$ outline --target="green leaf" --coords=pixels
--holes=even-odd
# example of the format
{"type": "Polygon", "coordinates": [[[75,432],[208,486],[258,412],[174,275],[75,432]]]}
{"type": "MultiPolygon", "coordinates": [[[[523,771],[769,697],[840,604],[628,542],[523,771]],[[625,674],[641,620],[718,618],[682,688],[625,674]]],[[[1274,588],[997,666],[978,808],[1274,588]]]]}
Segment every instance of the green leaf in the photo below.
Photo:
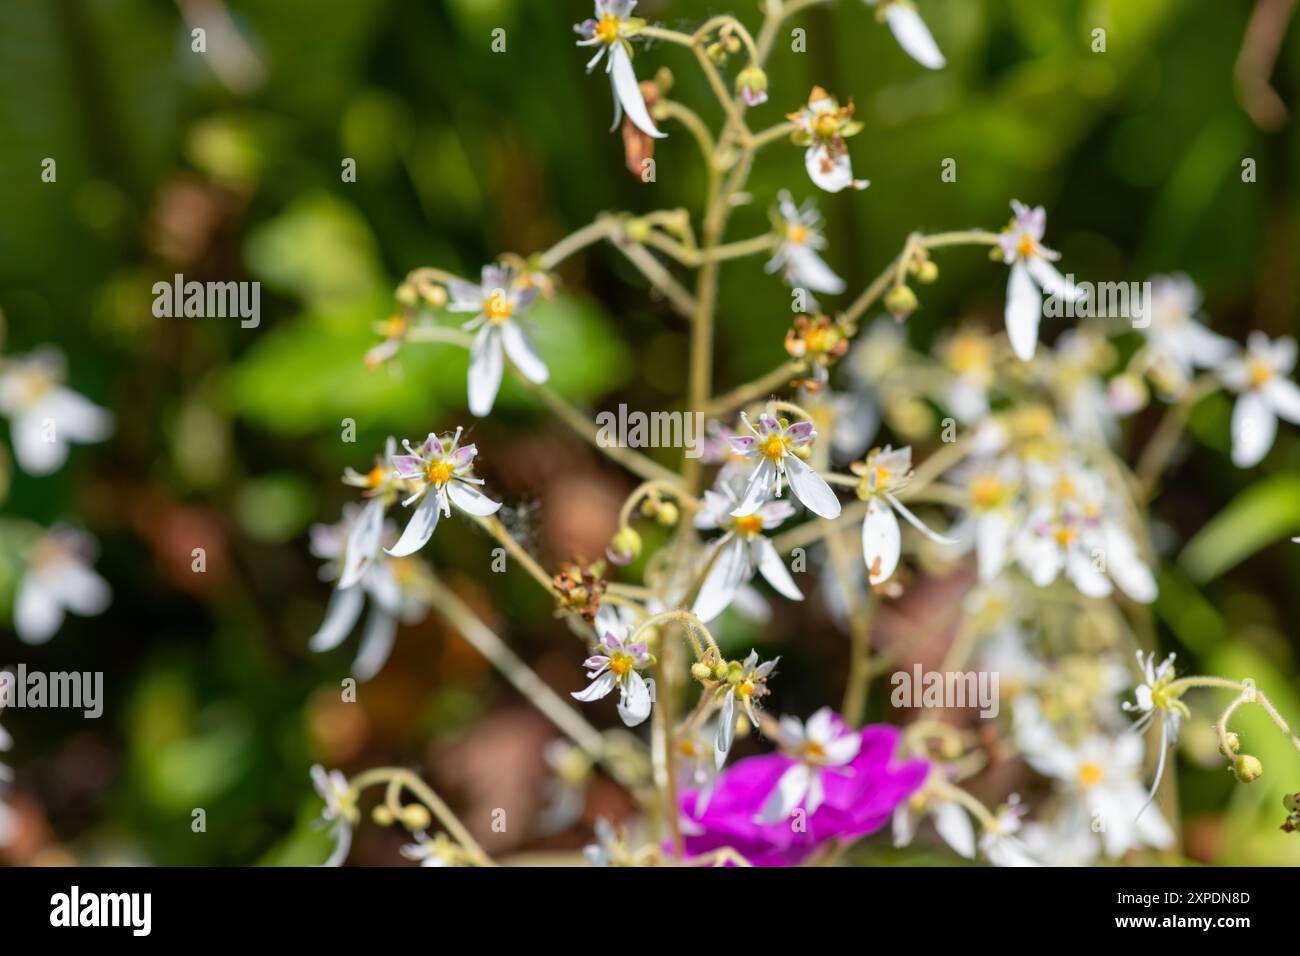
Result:
{"type": "Polygon", "coordinates": [[[1201,584],[1212,580],[1263,548],[1295,533],[1300,527],[1300,475],[1280,475],[1259,481],[1242,492],[1192,539],[1179,557],[1179,563],[1192,579],[1201,584]]]}

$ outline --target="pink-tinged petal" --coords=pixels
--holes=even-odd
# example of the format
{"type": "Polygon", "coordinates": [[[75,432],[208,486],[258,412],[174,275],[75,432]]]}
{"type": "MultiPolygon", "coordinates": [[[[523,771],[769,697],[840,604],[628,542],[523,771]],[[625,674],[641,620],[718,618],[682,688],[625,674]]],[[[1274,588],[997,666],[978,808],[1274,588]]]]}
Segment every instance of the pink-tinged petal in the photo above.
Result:
{"type": "Polygon", "coordinates": [[[791,443],[798,447],[806,444],[812,440],[816,435],[812,421],[801,421],[789,426],[786,431],[786,435],[791,439],[791,443]]]}
{"type": "Polygon", "coordinates": [[[868,570],[870,584],[876,585],[888,580],[897,568],[901,550],[901,535],[897,520],[891,508],[881,499],[873,497],[868,501],[867,514],[864,520],[862,532],[864,560],[868,570]]]}
{"type": "Polygon", "coordinates": [[[481,312],[484,294],[480,287],[460,279],[453,279],[448,284],[448,289],[450,300],[447,310],[455,312],[481,312]]]}
{"type": "Polygon", "coordinates": [[[421,549],[432,536],[438,523],[440,514],[438,496],[430,490],[419,503],[399,540],[393,548],[387,550],[387,553],[395,557],[403,557],[414,553],[421,549]]]}
{"type": "Polygon", "coordinates": [[[469,444],[457,449],[451,456],[450,460],[457,471],[463,469],[473,462],[477,454],[476,444],[469,444]]]}
{"type": "Polygon", "coordinates": [[[1017,261],[1012,264],[1008,283],[1005,316],[1006,329],[1014,352],[1023,362],[1033,358],[1037,345],[1039,326],[1042,316],[1042,295],[1023,262],[1017,261]]]}
{"type": "Polygon", "coordinates": [[[621,653],[625,651],[623,641],[614,632],[606,632],[603,636],[602,641],[603,645],[612,652],[621,653]]]}
{"type": "Polygon", "coordinates": [[[761,515],[764,529],[769,530],[777,527],[796,512],[794,505],[788,501],[780,500],[772,500],[760,507],[757,513],[761,515]]]}
{"type": "Polygon", "coordinates": [[[779,432],[781,427],[777,419],[766,413],[762,413],[758,419],[758,426],[757,430],[759,434],[765,437],[773,433],[779,432]]]}
{"type": "Polygon", "coordinates": [[[422,457],[426,459],[435,458],[441,459],[445,453],[444,446],[439,436],[431,432],[422,444],[420,453],[422,457]]]}
{"type": "Polygon", "coordinates": [[[609,665],[610,658],[604,655],[592,655],[583,662],[583,668],[587,670],[594,670],[598,671],[609,665]]]}
{"type": "Polygon", "coordinates": [[[727,439],[733,450],[739,454],[746,455],[752,452],[756,445],[757,439],[751,435],[741,435],[737,436],[728,436],[727,439]]]}
{"type": "Polygon", "coordinates": [[[415,456],[407,455],[395,455],[391,461],[398,476],[405,479],[415,478],[420,476],[422,472],[421,460],[415,456]]]}

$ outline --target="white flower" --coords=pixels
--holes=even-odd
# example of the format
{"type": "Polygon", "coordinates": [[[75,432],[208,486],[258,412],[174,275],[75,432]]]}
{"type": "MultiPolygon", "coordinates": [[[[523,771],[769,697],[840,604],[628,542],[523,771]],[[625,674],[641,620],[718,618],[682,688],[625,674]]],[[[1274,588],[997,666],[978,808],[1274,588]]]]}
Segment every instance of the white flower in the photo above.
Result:
{"type": "Polygon", "coordinates": [[[595,17],[574,26],[574,30],[582,36],[578,46],[599,46],[598,51],[586,66],[589,74],[608,52],[606,71],[611,79],[615,103],[614,121],[610,131],[618,127],[623,112],[644,133],[657,139],[667,136],[657,129],[649,113],[632,65],[632,52],[629,40],[644,27],[644,20],[630,16],[637,4],[635,0],[595,0],[595,17]]]}
{"type": "Polygon", "coordinates": [[[731,513],[737,517],[753,514],[771,497],[780,497],[784,480],[788,480],[792,492],[809,510],[820,517],[831,519],[840,515],[841,505],[834,492],[820,476],[796,454],[795,450],[808,446],[816,436],[812,422],[804,421],[791,425],[777,420],[766,413],[760,416],[758,428],[754,427],[742,412],[742,420],[752,435],[730,436],[729,441],[734,451],[748,460],[758,462],[749,478],[739,505],[731,513]]]}
{"type": "Polygon", "coordinates": [[[944,400],[957,419],[965,424],[976,424],[986,417],[989,411],[989,392],[996,379],[994,346],[991,337],[981,329],[965,328],[948,337],[939,348],[940,355],[953,378],[946,391],[944,400]]]}
{"type": "MultiPolygon", "coordinates": [[[[390,558],[379,546],[383,540],[395,539],[395,525],[382,519],[382,510],[375,554],[357,580],[345,587],[340,579],[331,597],[322,623],[308,644],[314,652],[326,652],[335,648],[351,633],[368,598],[370,608],[356,657],[352,665],[352,675],[361,681],[369,680],[383,668],[392,650],[399,622],[416,623],[426,615],[428,608],[426,596],[427,571],[417,558],[390,558]]],[[[316,525],[311,530],[311,550],[316,556],[329,561],[322,569],[322,576],[328,580],[338,573],[340,567],[350,566],[357,526],[365,520],[372,504],[360,509],[353,503],[344,505],[344,518],[337,525],[316,525]]]]}
{"type": "Polygon", "coordinates": [[[468,405],[472,414],[481,417],[490,413],[498,393],[503,373],[505,355],[526,380],[539,384],[547,381],[549,372],[518,320],[538,295],[537,285],[518,281],[511,268],[495,265],[483,266],[480,285],[454,279],[448,287],[452,299],[447,307],[450,312],[475,313],[475,317],[465,324],[465,330],[478,329],[471,348],[468,378],[468,405]]]}
{"type": "Polygon", "coordinates": [[[1017,834],[1021,828],[1021,818],[1026,811],[1021,805],[1018,794],[1011,794],[1007,804],[999,809],[991,825],[986,825],[980,840],[980,848],[995,867],[1037,867],[1042,865],[1029,851],[1017,834]]]}
{"type": "Polygon", "coordinates": [[[1228,387],[1239,393],[1232,417],[1232,462],[1240,468],[1252,467],[1260,462],[1272,447],[1276,432],[1276,419],[1280,417],[1294,424],[1300,424],[1300,388],[1286,377],[1296,367],[1297,341],[1288,336],[1271,341],[1261,332],[1251,332],[1244,353],[1223,363],[1217,373],[1228,387]]]}
{"type": "Polygon", "coordinates": [[[1014,199],[1011,204],[1015,214],[1011,224],[1000,234],[999,243],[1002,258],[1010,267],[1005,318],[1007,333],[1014,352],[1020,359],[1027,361],[1033,357],[1037,345],[1039,326],[1043,313],[1042,292],[1076,301],[1081,298],[1082,290],[1071,285],[1052,264],[1060,255],[1040,244],[1045,231],[1046,214],[1042,206],[1030,209],[1014,199]]]}
{"type": "Polygon", "coordinates": [[[15,456],[20,466],[30,474],[41,476],[55,472],[66,460],[69,442],[86,443],[104,441],[113,429],[113,418],[110,413],[62,385],[65,375],[65,365],[62,354],[53,348],[44,348],[26,356],[0,362],[0,414],[9,418],[15,456]]]}
{"type": "Polygon", "coordinates": [[[1175,654],[1171,653],[1156,667],[1154,651],[1145,656],[1139,650],[1136,654],[1139,668],[1143,673],[1145,680],[1134,689],[1135,702],[1124,701],[1121,706],[1125,712],[1142,714],[1132,727],[1134,733],[1141,733],[1159,716],[1161,723],[1160,756],[1147,799],[1147,805],[1153,800],[1163,775],[1168,751],[1177,741],[1181,718],[1190,718],[1190,709],[1179,698],[1168,693],[1168,686],[1175,678],[1174,666],[1175,654]]]}
{"type": "Polygon", "coordinates": [[[1151,281],[1149,322],[1140,330],[1146,339],[1148,352],[1146,366],[1151,369],[1165,391],[1175,398],[1180,397],[1196,368],[1216,368],[1229,358],[1236,349],[1231,340],[1212,332],[1197,320],[1201,307],[1201,292],[1187,275],[1179,274],[1170,276],[1154,276],[1151,281]]]}
{"type": "Polygon", "coordinates": [[[976,852],[976,838],[973,824],[966,810],[957,801],[939,798],[922,791],[896,806],[892,819],[893,844],[896,848],[911,845],[920,823],[928,815],[933,821],[936,831],[946,844],[962,857],[974,859],[976,852]]]}
{"type": "Polygon", "coordinates": [[[968,516],[953,529],[953,536],[964,545],[975,549],[980,580],[986,583],[997,577],[1003,570],[1020,512],[1020,468],[1017,459],[1007,456],[992,462],[982,462],[965,470],[964,490],[968,499],[968,516]]]}
{"type": "Polygon", "coordinates": [[[842,108],[822,87],[814,87],[810,94],[808,105],[786,116],[797,128],[793,141],[799,145],[806,145],[805,167],[813,183],[823,190],[834,193],[850,187],[857,190],[865,189],[869,184],[868,180],[854,180],[851,161],[845,139],[861,131],[862,124],[851,120],[853,109],[852,104],[842,108]]]}
{"type": "MultiPolygon", "coordinates": [[[[834,295],[842,293],[845,287],[844,280],[833,272],[817,252],[827,245],[821,229],[823,220],[813,201],[808,199],[801,207],[796,207],[789,192],[783,190],[778,194],[779,212],[776,223],[781,240],[772,259],[764,266],[768,273],[780,272],[788,286],[834,295]]],[[[809,309],[816,310],[819,304],[810,297],[808,303],[809,309]]]]}
{"type": "Polygon", "coordinates": [[[464,852],[443,834],[439,833],[433,839],[423,832],[417,832],[415,835],[416,843],[403,845],[399,851],[404,858],[419,862],[421,867],[452,867],[458,865],[464,858],[464,852]]]}
{"type": "Polygon", "coordinates": [[[107,582],[89,566],[95,554],[94,541],[88,535],[68,529],[55,528],[44,534],[28,554],[25,572],[19,582],[14,604],[14,629],[23,641],[30,644],[44,643],[56,634],[67,612],[83,616],[95,616],[105,612],[111,601],[111,590],[107,582]]]}
{"type": "Polygon", "coordinates": [[[538,831],[544,834],[553,834],[568,828],[580,819],[584,808],[587,785],[592,776],[592,760],[584,751],[562,737],[548,741],[543,750],[544,761],[551,772],[546,785],[546,805],[538,815],[538,831]]]}
{"type": "Polygon", "coordinates": [[[785,771],[755,818],[755,822],[767,824],[778,823],[788,818],[803,804],[808,815],[814,814],[824,800],[823,772],[844,767],[856,757],[861,745],[861,736],[846,724],[827,706],[813,714],[805,724],[793,717],[782,717],[779,722],[781,748],[798,761],[785,771]]]}
{"type": "Polygon", "coordinates": [[[716,738],[717,730],[716,721],[697,729],[692,726],[684,727],[676,737],[679,789],[696,789],[696,798],[691,816],[698,818],[705,813],[715,785],[719,768],[714,758],[712,742],[716,738]]]}
{"type": "Polygon", "coordinates": [[[733,743],[739,713],[737,703],[747,716],[752,726],[758,724],[754,709],[755,704],[768,694],[767,681],[779,661],[779,657],[760,664],[757,651],[752,650],[745,660],[737,667],[734,662],[726,684],[723,689],[714,747],[716,766],[720,768],[725,761],[733,743]]]}
{"type": "Polygon", "coordinates": [[[1044,730],[1034,747],[1025,747],[1025,758],[1035,770],[1064,784],[1066,825],[1072,829],[1085,828],[1099,837],[1106,857],[1117,859],[1130,849],[1138,846],[1165,847],[1172,843],[1174,833],[1156,808],[1142,812],[1146,804],[1146,792],[1139,779],[1143,758],[1143,745],[1140,737],[1126,732],[1111,739],[1097,734],[1087,737],[1076,748],[1066,745],[1044,730]]]}
{"type": "Polygon", "coordinates": [[[873,451],[863,463],[855,463],[851,469],[862,478],[857,494],[867,502],[867,511],[862,528],[863,552],[870,583],[874,586],[887,581],[897,568],[901,552],[901,534],[895,512],[929,539],[941,544],[954,545],[957,540],[931,530],[896,498],[895,493],[907,484],[911,476],[911,450],[909,446],[897,450],[887,447],[873,451]]]}
{"type": "Polygon", "coordinates": [[[925,67],[935,70],[944,68],[946,61],[925,24],[910,0],[865,0],[869,5],[877,8],[877,16],[886,21],[899,44],[912,58],[925,67]]]}
{"type": "Polygon", "coordinates": [[[346,777],[340,770],[325,771],[321,764],[311,766],[310,773],[316,791],[326,803],[322,811],[320,825],[328,829],[335,841],[335,847],[323,866],[340,867],[349,853],[353,828],[359,820],[359,811],[356,805],[356,794],[352,792],[346,777]]]}
{"type": "Polygon", "coordinates": [[[1076,588],[1087,597],[1107,597],[1112,591],[1112,579],[1134,602],[1151,603],[1158,594],[1153,571],[1142,561],[1132,535],[1112,517],[1118,510],[1099,474],[1068,462],[1057,467],[1034,465],[1029,472],[1031,483],[1037,488],[1037,501],[1030,509],[1028,518],[1013,547],[1019,564],[1036,586],[1045,587],[1064,571],[1076,588]]]}
{"type": "MultiPolygon", "coordinates": [[[[369,499],[356,521],[351,522],[345,551],[346,555],[338,583],[339,589],[346,589],[359,582],[371,564],[378,556],[381,548],[385,511],[397,493],[401,483],[395,472],[394,456],[396,448],[396,440],[391,437],[386,440],[384,453],[369,472],[363,475],[350,468],[345,469],[344,483],[364,489],[363,495],[369,499]]],[[[335,555],[320,555],[325,558],[335,555]]]]}
{"type": "Polygon", "coordinates": [[[471,515],[483,517],[495,514],[502,505],[483,495],[476,487],[484,481],[472,476],[474,458],[477,453],[475,444],[459,446],[462,429],[458,427],[455,434],[445,441],[431,432],[417,451],[405,440],[403,444],[409,454],[393,456],[396,476],[413,484],[414,493],[402,503],[405,507],[420,501],[397,544],[386,552],[395,557],[404,557],[421,549],[433,535],[441,514],[450,516],[452,503],[471,515]]]}
{"type": "Polygon", "coordinates": [[[620,696],[617,707],[620,717],[627,726],[637,726],[650,715],[653,699],[651,685],[638,673],[653,664],[654,660],[643,641],[625,645],[626,632],[620,635],[613,630],[606,630],[597,650],[602,653],[592,654],[584,663],[591,684],[584,690],[570,694],[577,700],[587,702],[602,699],[617,688],[620,696]]]}
{"type": "Polygon", "coordinates": [[[741,587],[752,579],[756,571],[784,596],[792,600],[802,600],[803,596],[774,546],[763,532],[777,527],[794,512],[794,505],[783,501],[768,501],[752,514],[738,517],[732,514],[738,502],[730,488],[724,485],[722,493],[710,490],[704,493],[704,506],[696,516],[695,526],[700,529],[722,528],[726,533],[713,544],[710,568],[700,588],[692,612],[705,623],[709,622],[731,604],[741,587]]]}

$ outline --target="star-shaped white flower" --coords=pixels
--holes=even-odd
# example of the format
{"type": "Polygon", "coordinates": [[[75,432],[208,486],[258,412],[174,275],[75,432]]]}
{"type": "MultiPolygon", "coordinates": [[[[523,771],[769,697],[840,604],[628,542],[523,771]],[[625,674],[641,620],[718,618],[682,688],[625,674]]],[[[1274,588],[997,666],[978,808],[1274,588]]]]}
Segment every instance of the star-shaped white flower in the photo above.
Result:
{"type": "Polygon", "coordinates": [[[780,722],[780,744],[783,750],[798,761],[785,771],[755,817],[755,822],[765,824],[778,823],[788,818],[802,805],[808,815],[814,814],[824,800],[823,773],[845,767],[857,756],[861,745],[861,736],[846,724],[827,706],[813,714],[805,724],[793,717],[781,717],[780,722]]]}
{"type": "Polygon", "coordinates": [[[1003,260],[1010,266],[1005,317],[1007,333],[1015,354],[1024,361],[1030,360],[1035,353],[1043,310],[1043,293],[1077,301],[1083,297],[1083,291],[1069,283],[1052,264],[1060,254],[1040,244],[1045,233],[1046,213],[1042,206],[1031,209],[1013,199],[1014,219],[1000,235],[999,246],[1003,260]]]}
{"type": "MultiPolygon", "coordinates": [[[[775,221],[781,240],[772,258],[764,267],[768,273],[780,272],[789,287],[833,295],[843,293],[845,286],[844,280],[832,271],[818,253],[827,243],[822,231],[822,217],[811,198],[801,206],[796,206],[789,192],[783,190],[778,195],[779,204],[775,221]]],[[[815,299],[810,298],[807,304],[811,311],[819,307],[815,299]]]]}
{"type": "Polygon", "coordinates": [[[864,462],[854,464],[851,469],[862,478],[857,493],[868,503],[862,529],[863,552],[870,583],[874,586],[887,581],[897,568],[901,553],[901,534],[896,515],[900,515],[910,524],[928,538],[940,544],[953,545],[958,540],[933,531],[899,501],[895,494],[911,479],[911,450],[909,446],[897,450],[888,446],[873,451],[864,462]]]}
{"type": "Polygon", "coordinates": [[[784,482],[788,480],[792,492],[809,510],[820,517],[832,519],[840,515],[841,505],[833,490],[814,470],[799,457],[796,451],[809,445],[816,436],[813,424],[807,421],[790,424],[778,420],[766,413],[760,416],[757,429],[750,423],[747,416],[742,413],[741,419],[752,434],[728,437],[733,451],[747,460],[758,462],[748,480],[741,500],[732,513],[736,517],[754,514],[769,498],[781,496],[784,482]]]}
{"type": "Polygon", "coordinates": [[[454,279],[448,286],[451,300],[447,308],[450,312],[475,313],[475,317],[465,324],[465,330],[478,330],[471,348],[468,381],[468,405],[472,414],[481,417],[490,413],[498,393],[504,369],[504,358],[508,357],[517,370],[529,381],[539,384],[547,381],[549,372],[519,321],[538,295],[537,285],[518,281],[512,269],[489,264],[482,269],[480,286],[454,279]]]}
{"type": "Polygon", "coordinates": [[[386,552],[395,557],[404,557],[421,549],[431,537],[441,515],[450,516],[452,504],[472,515],[483,517],[495,514],[502,504],[488,498],[475,487],[483,484],[483,480],[472,476],[473,463],[477,452],[474,444],[459,446],[462,428],[457,428],[455,435],[445,440],[431,432],[418,450],[403,442],[408,454],[394,456],[395,473],[400,478],[411,483],[416,491],[402,503],[409,507],[415,500],[420,502],[396,545],[386,552]]]}
{"type": "Polygon", "coordinates": [[[650,715],[653,701],[651,686],[641,675],[640,671],[652,665],[654,661],[644,642],[625,644],[627,633],[619,634],[612,628],[605,631],[596,653],[589,657],[584,663],[591,684],[584,690],[570,694],[577,700],[587,702],[602,699],[616,689],[621,694],[617,707],[620,717],[627,726],[637,726],[650,715]]]}
{"type": "Polygon", "coordinates": [[[587,65],[587,72],[591,72],[607,53],[606,71],[610,77],[614,95],[615,107],[614,121],[610,131],[617,129],[623,113],[644,133],[655,138],[663,138],[667,135],[658,130],[649,113],[632,65],[632,51],[629,39],[637,34],[645,25],[644,20],[630,16],[637,4],[636,0],[595,0],[595,18],[575,25],[574,29],[582,38],[577,45],[600,47],[587,65]]]}
{"type": "Polygon", "coordinates": [[[1296,366],[1297,344],[1294,338],[1287,336],[1271,341],[1263,333],[1257,331],[1250,334],[1245,352],[1226,361],[1218,368],[1218,374],[1228,387],[1239,393],[1232,417],[1232,462],[1243,469],[1259,463],[1272,447],[1275,438],[1278,416],[1294,424],[1300,424],[1300,388],[1287,377],[1296,366]]]}
{"type": "Polygon", "coordinates": [[[0,414],[9,418],[15,458],[20,466],[29,474],[43,476],[57,471],[67,458],[69,443],[90,443],[104,441],[113,432],[112,414],[62,385],[66,370],[62,353],[52,348],[44,348],[25,356],[0,361],[0,414]]]}
{"type": "Polygon", "coordinates": [[[762,532],[774,529],[794,513],[794,506],[786,501],[767,501],[754,514],[738,517],[733,514],[738,501],[729,486],[721,485],[721,492],[711,490],[704,492],[704,506],[696,516],[695,526],[703,530],[719,528],[726,532],[712,545],[710,569],[701,585],[692,612],[707,624],[731,604],[738,591],[758,573],[782,595],[792,600],[802,600],[803,596],[771,541],[762,532]]]}
{"type": "Polygon", "coordinates": [[[862,130],[862,124],[852,120],[853,104],[842,107],[821,87],[813,87],[807,105],[786,117],[797,127],[794,137],[794,143],[806,146],[805,161],[806,169],[813,183],[823,190],[834,193],[849,188],[857,190],[865,189],[870,182],[854,178],[846,140],[862,130]]]}
{"type": "Polygon", "coordinates": [[[19,581],[13,607],[14,628],[20,639],[29,644],[42,644],[57,633],[67,613],[90,617],[104,613],[112,600],[111,586],[90,567],[96,552],[94,540],[84,533],[66,528],[54,528],[45,533],[27,554],[24,572],[19,581]]]}

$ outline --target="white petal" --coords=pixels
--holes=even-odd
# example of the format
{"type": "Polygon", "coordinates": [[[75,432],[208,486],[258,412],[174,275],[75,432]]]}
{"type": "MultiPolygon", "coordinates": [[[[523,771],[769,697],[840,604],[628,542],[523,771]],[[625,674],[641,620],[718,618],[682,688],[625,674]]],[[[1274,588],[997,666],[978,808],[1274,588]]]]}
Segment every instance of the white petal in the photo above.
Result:
{"type": "Polygon", "coordinates": [[[647,683],[637,671],[633,670],[627,676],[627,682],[617,707],[618,712],[625,725],[631,727],[636,726],[645,721],[651,713],[652,701],[647,683]]]}
{"type": "Polygon", "coordinates": [[[754,543],[753,549],[756,555],[759,572],[775,590],[791,600],[803,600],[803,595],[771,541],[760,536],[754,543]]]}
{"type": "Polygon", "coordinates": [[[1276,378],[1263,385],[1262,391],[1272,406],[1276,414],[1287,421],[1296,424],[1300,424],[1300,387],[1288,379],[1276,378]]]}
{"type": "Polygon", "coordinates": [[[457,480],[453,480],[445,487],[453,504],[470,514],[478,516],[489,516],[494,514],[502,507],[501,503],[492,500],[478,490],[474,485],[457,480]]]}
{"type": "Polygon", "coordinates": [[[490,413],[499,389],[503,372],[503,359],[501,339],[496,328],[487,323],[476,335],[471,352],[468,376],[468,405],[472,414],[481,417],[490,413]]]}
{"type": "Polygon", "coordinates": [[[1127,595],[1136,602],[1148,604],[1154,601],[1157,595],[1157,585],[1151,570],[1141,561],[1136,545],[1128,534],[1115,525],[1107,524],[1104,529],[1104,543],[1107,566],[1110,575],[1127,595]]]}
{"type": "Polygon", "coordinates": [[[615,96],[630,120],[644,133],[655,138],[663,138],[667,135],[657,129],[648,111],[628,53],[621,43],[615,43],[610,50],[611,63],[610,72],[615,96]]]}
{"type": "Polygon", "coordinates": [[[805,152],[805,163],[806,169],[813,183],[827,192],[836,193],[850,187],[863,188],[856,183],[853,177],[851,161],[846,152],[833,159],[824,145],[813,143],[805,152]]]}
{"type": "Polygon", "coordinates": [[[351,527],[345,549],[345,562],[337,587],[341,589],[349,588],[358,582],[369,567],[380,547],[384,521],[384,505],[382,497],[375,497],[368,502],[351,527]]]}
{"type": "Polygon", "coordinates": [[[437,492],[431,486],[420,501],[399,540],[393,548],[387,550],[387,553],[395,557],[403,557],[417,552],[429,541],[439,521],[440,512],[437,492]]]}
{"type": "Polygon", "coordinates": [[[523,376],[530,381],[539,384],[546,382],[549,375],[547,367],[538,354],[525,332],[515,322],[505,322],[501,328],[502,339],[506,355],[523,376]]]}
{"type": "Polygon", "coordinates": [[[756,822],[768,824],[779,823],[787,819],[808,794],[812,774],[817,772],[802,763],[796,763],[784,772],[755,818],[756,822]]]}
{"type": "Polygon", "coordinates": [[[920,64],[930,69],[940,69],[945,66],[946,61],[925,24],[915,9],[904,3],[891,3],[885,7],[885,17],[895,37],[902,48],[920,64]]]}
{"type": "Polygon", "coordinates": [[[741,501],[731,512],[732,516],[746,516],[754,513],[771,497],[772,487],[776,477],[776,467],[770,460],[763,458],[751,475],[745,488],[741,501]]]}
{"type": "Polygon", "coordinates": [[[705,623],[712,621],[730,604],[740,586],[748,579],[749,563],[745,542],[738,537],[732,536],[719,547],[716,555],[694,602],[693,613],[705,623]]]}
{"type": "Polygon", "coordinates": [[[1257,464],[1266,456],[1274,441],[1277,423],[1273,408],[1263,394],[1255,391],[1248,391],[1240,395],[1234,407],[1231,426],[1232,442],[1232,461],[1237,467],[1246,468],[1257,464]]]}
{"type": "Polygon", "coordinates": [[[594,680],[588,687],[581,691],[570,693],[574,699],[585,702],[595,701],[606,696],[613,690],[617,683],[615,675],[607,670],[594,680]]]}
{"type": "Polygon", "coordinates": [[[794,494],[811,512],[823,518],[834,519],[841,514],[841,505],[837,497],[826,481],[809,466],[800,459],[792,455],[787,455],[784,459],[787,479],[794,494]]]}
{"type": "Polygon", "coordinates": [[[1066,573],[1079,591],[1086,596],[1097,598],[1108,596],[1113,589],[1109,579],[1095,566],[1093,555],[1077,549],[1071,549],[1066,557],[1066,573]]]}
{"type": "Polygon", "coordinates": [[[1086,297],[1086,291],[1083,287],[1071,284],[1049,260],[1036,256],[1029,259],[1026,266],[1032,277],[1047,294],[1055,296],[1063,300],[1072,300],[1079,302],[1086,297]]]}
{"type": "Polygon", "coordinates": [[[910,524],[928,538],[937,543],[945,545],[955,545],[959,543],[958,539],[935,532],[927,526],[908,509],[892,494],[885,492],[884,496],[896,511],[910,524]]]}
{"type": "Polygon", "coordinates": [[[789,259],[793,269],[797,285],[805,287],[813,291],[834,295],[840,294],[845,288],[845,281],[832,271],[822,258],[814,251],[806,246],[791,246],[788,250],[789,259]]]}
{"type": "Polygon", "coordinates": [[[357,654],[352,666],[352,674],[359,681],[367,681],[374,677],[383,667],[389,657],[394,644],[398,621],[392,614],[378,605],[374,605],[371,609],[357,654]]]}
{"type": "Polygon", "coordinates": [[[103,613],[111,603],[111,590],[107,582],[97,573],[77,560],[59,562],[57,576],[45,583],[54,598],[68,611],[83,616],[93,616],[103,613]]]}
{"type": "Polygon", "coordinates": [[[80,395],[65,388],[57,388],[40,405],[40,416],[54,419],[58,432],[72,441],[83,443],[104,441],[113,431],[113,415],[80,395]]]}
{"type": "Polygon", "coordinates": [[[56,423],[50,436],[54,439],[47,442],[46,423],[45,418],[26,412],[15,416],[12,420],[11,431],[16,459],[25,472],[35,476],[44,476],[57,471],[67,459],[68,445],[62,439],[56,423]]]}
{"type": "Polygon", "coordinates": [[[998,512],[991,512],[979,517],[976,524],[976,546],[980,580],[987,582],[996,577],[1005,565],[1007,549],[1011,526],[1004,515],[998,512]]]}
{"type": "Polygon", "coordinates": [[[364,592],[361,587],[356,586],[345,589],[335,589],[327,606],[324,620],[315,635],[310,639],[309,646],[313,651],[322,652],[333,649],[345,639],[354,626],[360,614],[364,601],[364,592]]]}
{"type": "Polygon", "coordinates": [[[909,845],[915,837],[917,819],[917,815],[910,810],[905,800],[895,808],[892,820],[893,845],[897,848],[909,845]]]}
{"type": "Polygon", "coordinates": [[[1023,361],[1031,360],[1035,352],[1042,313],[1042,294],[1023,263],[1017,260],[1011,267],[1008,285],[1005,318],[1007,333],[1014,352],[1023,361]]]}
{"type": "Polygon", "coordinates": [[[950,801],[939,801],[933,805],[932,814],[936,830],[944,841],[958,854],[972,860],[976,854],[976,840],[972,823],[966,811],[957,803],[950,801]]]}
{"type": "Polygon", "coordinates": [[[48,641],[58,630],[64,618],[64,610],[53,595],[38,581],[33,580],[29,574],[19,584],[13,611],[14,629],[21,640],[29,644],[39,644],[48,641]]]}
{"type": "Polygon", "coordinates": [[[735,697],[733,693],[728,692],[724,697],[721,707],[715,740],[715,766],[721,768],[733,744],[736,726],[735,697]]]}
{"type": "Polygon", "coordinates": [[[898,522],[891,508],[879,498],[872,497],[869,501],[862,531],[864,557],[871,585],[875,585],[889,579],[897,567],[901,549],[901,537],[898,522]]]}

